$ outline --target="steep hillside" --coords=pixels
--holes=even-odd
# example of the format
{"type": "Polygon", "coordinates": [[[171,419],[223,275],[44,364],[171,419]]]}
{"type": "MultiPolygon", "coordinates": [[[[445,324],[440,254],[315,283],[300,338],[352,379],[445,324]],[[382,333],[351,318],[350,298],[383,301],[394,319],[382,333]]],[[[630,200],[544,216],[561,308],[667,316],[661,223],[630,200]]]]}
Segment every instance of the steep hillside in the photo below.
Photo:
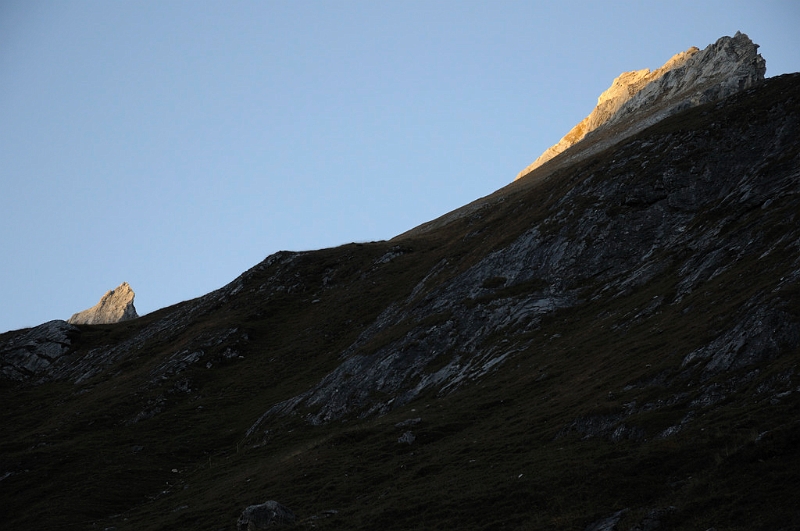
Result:
{"type": "Polygon", "coordinates": [[[237,518],[247,506],[274,499],[294,511],[297,529],[732,529],[800,529],[795,490],[800,484],[800,373],[800,74],[769,79],[727,99],[686,110],[575,164],[548,164],[472,206],[387,242],[348,245],[311,252],[274,254],[217,292],[129,321],[107,325],[72,325],[58,321],[1,335],[0,519],[9,528],[153,530],[237,529],[237,518]]]}

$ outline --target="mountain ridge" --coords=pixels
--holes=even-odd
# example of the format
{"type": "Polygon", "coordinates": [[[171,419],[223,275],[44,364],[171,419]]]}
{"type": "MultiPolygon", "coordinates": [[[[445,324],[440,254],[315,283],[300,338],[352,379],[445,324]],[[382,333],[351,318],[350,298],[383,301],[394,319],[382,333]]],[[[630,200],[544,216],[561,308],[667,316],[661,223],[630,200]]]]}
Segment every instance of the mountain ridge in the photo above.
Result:
{"type": "Polygon", "coordinates": [[[135,529],[236,529],[238,516],[252,505],[275,499],[298,516],[293,528],[354,529],[597,529],[605,522],[620,529],[791,529],[800,524],[793,488],[800,484],[800,461],[794,449],[800,437],[800,375],[797,371],[800,332],[800,73],[770,79],[721,100],[686,109],[575,163],[554,160],[456,216],[387,241],[271,255],[219,290],[124,323],[90,326],[55,323],[0,335],[4,435],[0,440],[0,506],[9,525],[135,529]],[[27,367],[22,360],[46,360],[27,367]]]}
{"type": "Polygon", "coordinates": [[[600,95],[595,109],[556,144],[548,149],[530,165],[521,171],[515,179],[520,179],[536,168],[569,149],[594,132],[618,124],[624,124],[623,130],[614,132],[614,142],[621,140],[674,113],[690,107],[720,99],[747,88],[764,79],[766,68],[765,60],[756,52],[759,46],[753,43],[746,34],[738,32],[732,37],[722,37],[701,51],[697,47],[693,47],[670,58],[663,66],[652,72],[648,69],[626,72],[617,77],[609,88],[600,95]]]}

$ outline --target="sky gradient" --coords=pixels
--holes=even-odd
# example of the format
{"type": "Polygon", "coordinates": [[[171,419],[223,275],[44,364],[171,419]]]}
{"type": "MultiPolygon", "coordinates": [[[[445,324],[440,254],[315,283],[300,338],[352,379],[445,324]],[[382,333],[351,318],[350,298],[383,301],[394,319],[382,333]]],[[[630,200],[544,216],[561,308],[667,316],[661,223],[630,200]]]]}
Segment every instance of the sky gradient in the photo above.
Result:
{"type": "Polygon", "coordinates": [[[619,2],[449,1],[261,1],[257,2],[103,1],[45,2],[3,0],[0,9],[0,332],[66,318],[95,304],[104,293],[126,280],[134,288],[139,315],[213,291],[278,250],[309,250],[358,241],[385,240],[502,187],[592,110],[600,93],[623,71],[659,67],[675,53],[742,31],[761,46],[769,77],[800,70],[800,8],[795,1],[619,2]]]}

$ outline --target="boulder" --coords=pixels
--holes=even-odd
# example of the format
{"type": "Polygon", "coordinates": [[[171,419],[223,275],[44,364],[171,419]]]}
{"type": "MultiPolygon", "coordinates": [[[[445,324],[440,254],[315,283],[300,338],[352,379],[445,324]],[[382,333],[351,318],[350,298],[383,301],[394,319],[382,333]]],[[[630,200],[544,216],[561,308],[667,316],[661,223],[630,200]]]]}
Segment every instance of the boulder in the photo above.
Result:
{"type": "Polygon", "coordinates": [[[72,315],[68,321],[71,324],[104,324],[115,323],[137,318],[139,317],[133,303],[135,294],[127,282],[123,282],[120,286],[107,292],[96,305],[88,309],[72,315]]]}
{"type": "Polygon", "coordinates": [[[401,444],[409,444],[409,445],[413,444],[416,439],[416,436],[410,431],[406,431],[399,437],[397,442],[401,444]]]}
{"type": "Polygon", "coordinates": [[[289,525],[293,524],[297,518],[291,510],[274,500],[270,500],[262,504],[248,506],[242,513],[237,522],[237,531],[254,531],[268,529],[274,526],[289,525]]]}

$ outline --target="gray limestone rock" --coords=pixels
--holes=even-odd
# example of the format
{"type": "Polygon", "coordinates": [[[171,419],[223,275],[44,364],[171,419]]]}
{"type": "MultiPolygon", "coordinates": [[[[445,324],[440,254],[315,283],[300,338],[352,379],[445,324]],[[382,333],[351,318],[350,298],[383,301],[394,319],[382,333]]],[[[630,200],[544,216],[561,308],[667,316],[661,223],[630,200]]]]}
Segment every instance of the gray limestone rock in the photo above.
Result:
{"type": "Polygon", "coordinates": [[[73,337],[80,332],[78,328],[61,320],[54,320],[35,327],[19,336],[13,338],[4,344],[0,344],[0,372],[4,378],[17,381],[23,381],[31,377],[43,375],[57,359],[69,352],[73,337]]]}
{"type": "Polygon", "coordinates": [[[253,531],[271,528],[272,526],[290,525],[294,523],[296,519],[295,515],[291,510],[274,500],[270,500],[262,504],[252,505],[246,508],[240,516],[237,522],[237,531],[253,531]]]}
{"type": "Polygon", "coordinates": [[[135,294],[127,282],[123,282],[120,286],[107,292],[96,305],[91,308],[75,314],[67,321],[71,324],[104,324],[115,323],[137,318],[139,317],[133,303],[135,294]]]}
{"type": "Polygon", "coordinates": [[[416,436],[410,431],[406,431],[399,437],[397,442],[400,444],[409,444],[409,445],[413,444],[416,439],[416,436]]]}
{"type": "Polygon", "coordinates": [[[748,366],[776,357],[783,350],[790,351],[797,348],[800,343],[800,327],[788,313],[776,309],[757,306],[748,310],[743,319],[708,344],[686,355],[680,367],[684,368],[697,363],[703,367],[703,381],[723,372],[748,366]]]}

